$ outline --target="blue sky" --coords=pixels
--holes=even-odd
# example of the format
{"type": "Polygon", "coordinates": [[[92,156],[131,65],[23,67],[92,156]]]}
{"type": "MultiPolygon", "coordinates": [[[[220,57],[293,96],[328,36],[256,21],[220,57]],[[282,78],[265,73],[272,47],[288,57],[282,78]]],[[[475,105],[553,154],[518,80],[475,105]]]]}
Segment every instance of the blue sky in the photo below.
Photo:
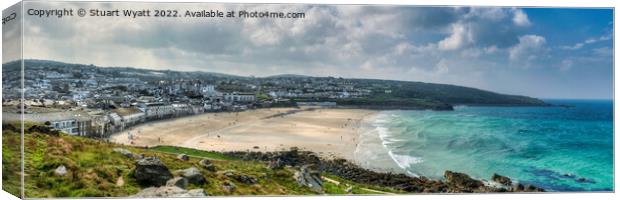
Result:
{"type": "Polygon", "coordinates": [[[39,8],[80,6],[89,8],[124,9],[149,7],[156,9],[200,10],[204,9],[306,12],[306,19],[203,19],[181,18],[170,20],[83,17],[79,18],[53,19],[26,18],[24,34],[24,58],[44,59],[109,66],[126,66],[156,69],[170,69],[184,71],[207,71],[243,75],[266,76],[280,74],[295,74],[357,78],[371,78],[444,83],[474,87],[502,93],[524,95],[542,98],[566,98],[611,99],[613,91],[613,14],[611,9],[519,8],[497,7],[440,7],[321,5],[204,4],[74,3],[70,5],[29,2],[28,5],[39,8]],[[84,35],[82,30],[97,30],[84,35]]]}

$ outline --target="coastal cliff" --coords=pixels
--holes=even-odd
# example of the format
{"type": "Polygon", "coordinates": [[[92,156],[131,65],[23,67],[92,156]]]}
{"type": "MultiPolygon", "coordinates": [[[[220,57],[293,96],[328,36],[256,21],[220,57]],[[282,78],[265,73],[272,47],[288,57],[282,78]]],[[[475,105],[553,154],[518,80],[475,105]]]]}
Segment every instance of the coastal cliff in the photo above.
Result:
{"type": "MultiPolygon", "coordinates": [[[[484,192],[539,192],[543,190],[534,186],[524,186],[517,183],[511,183],[509,177],[492,178],[501,186],[493,186],[461,173],[446,171],[445,180],[432,180],[422,177],[417,178],[402,174],[380,173],[365,169],[343,159],[322,159],[312,152],[300,151],[295,148],[287,151],[265,153],[251,152],[213,152],[169,146],[162,146],[147,148],[139,148],[120,145],[103,141],[67,135],[44,126],[33,124],[27,124],[25,130],[25,173],[29,175],[25,183],[26,197],[108,197],[123,196],[146,197],[195,197],[213,195],[305,195],[328,194],[394,194],[484,192]]],[[[3,182],[8,183],[17,182],[19,177],[15,169],[19,169],[19,162],[13,162],[20,152],[5,148],[3,154],[4,171],[3,182]]],[[[3,146],[16,146],[19,141],[19,129],[13,124],[3,124],[3,146]]],[[[5,190],[18,195],[18,185],[4,184],[5,190]]]]}

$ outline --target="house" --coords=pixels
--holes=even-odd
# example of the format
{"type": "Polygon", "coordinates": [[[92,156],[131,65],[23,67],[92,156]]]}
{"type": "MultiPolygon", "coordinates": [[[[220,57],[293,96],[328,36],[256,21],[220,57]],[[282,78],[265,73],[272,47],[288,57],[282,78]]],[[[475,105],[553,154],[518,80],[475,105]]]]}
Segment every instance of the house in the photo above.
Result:
{"type": "Polygon", "coordinates": [[[88,113],[91,117],[92,124],[92,128],[89,134],[89,135],[93,137],[97,137],[101,138],[108,137],[108,130],[110,130],[110,125],[111,125],[109,116],[102,110],[98,109],[96,110],[91,110],[87,111],[88,113]]]}
{"type": "Polygon", "coordinates": [[[141,111],[145,113],[146,120],[147,119],[161,119],[166,118],[173,117],[175,112],[174,106],[170,105],[171,104],[157,103],[142,103],[139,108],[141,111]]]}
{"type": "Polygon", "coordinates": [[[122,129],[126,129],[124,128],[129,127],[145,121],[146,117],[145,118],[145,113],[140,110],[136,108],[119,108],[111,111],[111,112],[117,114],[120,119],[121,130],[122,129]]]}
{"type": "MultiPolygon", "coordinates": [[[[87,113],[79,111],[64,111],[62,112],[36,113],[30,114],[24,114],[24,121],[34,122],[39,123],[45,124],[52,128],[59,130],[66,133],[70,135],[81,136],[89,136],[92,131],[92,122],[91,118],[87,113]]],[[[12,121],[20,121],[20,114],[12,113],[3,113],[3,120],[12,121]]]]}

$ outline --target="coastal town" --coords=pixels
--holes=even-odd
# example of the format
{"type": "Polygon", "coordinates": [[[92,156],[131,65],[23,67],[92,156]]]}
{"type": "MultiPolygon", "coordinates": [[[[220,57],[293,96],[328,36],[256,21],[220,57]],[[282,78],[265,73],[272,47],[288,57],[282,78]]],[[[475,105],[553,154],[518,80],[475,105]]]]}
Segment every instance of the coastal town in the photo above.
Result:
{"type": "MultiPolygon", "coordinates": [[[[107,138],[112,134],[146,122],[212,112],[233,112],[259,108],[307,106],[337,106],[336,100],[363,98],[369,96],[373,93],[370,89],[359,87],[346,79],[330,77],[320,78],[286,75],[263,78],[243,77],[211,73],[187,73],[171,71],[160,71],[113,67],[107,68],[90,65],[78,65],[47,61],[28,60],[24,72],[24,118],[28,121],[39,122],[73,135],[101,138],[107,138]]],[[[19,120],[20,101],[21,97],[19,68],[9,66],[4,67],[3,78],[3,100],[4,118],[8,120],[19,120]]],[[[382,90],[384,94],[390,90],[382,90]]]]}

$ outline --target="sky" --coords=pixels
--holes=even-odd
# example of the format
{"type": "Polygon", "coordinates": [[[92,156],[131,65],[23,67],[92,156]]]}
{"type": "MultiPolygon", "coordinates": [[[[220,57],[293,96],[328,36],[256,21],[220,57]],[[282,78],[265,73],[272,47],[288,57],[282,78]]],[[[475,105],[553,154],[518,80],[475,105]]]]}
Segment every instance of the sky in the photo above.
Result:
{"type": "Polygon", "coordinates": [[[613,9],[522,8],[502,7],[433,7],[279,4],[161,4],[137,3],[53,3],[28,2],[27,6],[38,9],[63,8],[136,9],[170,9],[198,11],[202,9],[228,11],[250,10],[288,12],[306,12],[306,17],[302,19],[179,18],[163,19],[159,18],[87,17],[42,18],[31,16],[25,18],[24,35],[24,58],[53,60],[74,63],[187,71],[206,71],[258,77],[281,74],[386,79],[452,84],[473,87],[501,93],[524,95],[541,98],[613,99],[613,9]]]}

